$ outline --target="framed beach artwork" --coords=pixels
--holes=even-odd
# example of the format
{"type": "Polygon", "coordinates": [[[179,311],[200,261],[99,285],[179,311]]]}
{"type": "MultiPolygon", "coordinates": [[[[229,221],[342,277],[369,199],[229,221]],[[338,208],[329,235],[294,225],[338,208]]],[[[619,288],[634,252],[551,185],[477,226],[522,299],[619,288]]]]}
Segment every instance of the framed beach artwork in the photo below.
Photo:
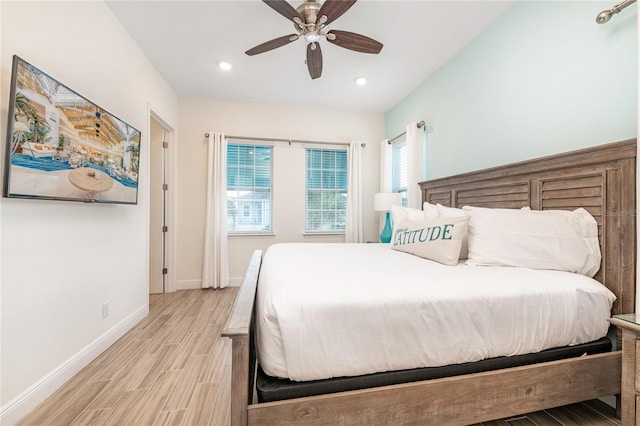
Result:
{"type": "Polygon", "coordinates": [[[75,201],[97,203],[137,204],[141,135],[140,131],[91,102],[60,82],[18,57],[14,55],[8,115],[6,155],[3,197],[75,201]]]}

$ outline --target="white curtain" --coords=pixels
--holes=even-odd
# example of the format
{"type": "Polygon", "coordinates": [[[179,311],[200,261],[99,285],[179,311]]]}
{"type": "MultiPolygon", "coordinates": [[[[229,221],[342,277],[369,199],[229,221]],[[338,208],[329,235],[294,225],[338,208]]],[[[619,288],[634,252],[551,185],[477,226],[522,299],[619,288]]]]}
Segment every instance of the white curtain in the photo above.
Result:
{"type": "Polygon", "coordinates": [[[378,192],[388,193],[392,192],[392,146],[387,138],[381,141],[380,148],[380,191],[378,192]]]}
{"type": "Polygon", "coordinates": [[[361,162],[361,144],[357,141],[350,141],[348,157],[347,196],[346,219],[345,243],[359,243],[364,242],[362,214],[361,171],[362,167],[361,162]]]}
{"type": "Polygon", "coordinates": [[[423,150],[424,132],[422,128],[418,128],[416,122],[411,122],[406,129],[407,157],[407,191],[408,207],[422,209],[422,195],[418,183],[424,180],[423,171],[423,162],[424,154],[423,150]]]}
{"type": "Polygon", "coordinates": [[[208,143],[206,201],[202,281],[202,288],[222,288],[227,286],[229,279],[227,233],[227,198],[226,193],[227,189],[226,174],[227,143],[224,133],[210,131],[208,143]]]}

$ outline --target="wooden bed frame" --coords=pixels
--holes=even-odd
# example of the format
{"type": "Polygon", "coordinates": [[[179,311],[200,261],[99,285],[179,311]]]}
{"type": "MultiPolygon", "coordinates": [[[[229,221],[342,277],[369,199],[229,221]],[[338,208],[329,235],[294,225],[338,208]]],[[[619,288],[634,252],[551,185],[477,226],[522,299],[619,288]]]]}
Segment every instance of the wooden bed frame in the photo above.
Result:
{"type": "MultiPolygon", "coordinates": [[[[232,339],[231,425],[282,425],[321,424],[342,425],[361,424],[372,425],[405,424],[463,425],[483,422],[620,393],[621,375],[621,358],[620,351],[460,376],[265,403],[254,403],[254,383],[256,360],[254,344],[254,303],[262,253],[256,250],[251,259],[226,328],[222,335],[232,339]]],[[[597,278],[619,297],[613,307],[613,313],[633,312],[635,304],[635,245],[636,143],[634,139],[420,183],[424,200],[453,207],[465,205],[519,208],[527,205],[534,209],[563,209],[586,208],[598,221],[603,261],[597,278]]]]}

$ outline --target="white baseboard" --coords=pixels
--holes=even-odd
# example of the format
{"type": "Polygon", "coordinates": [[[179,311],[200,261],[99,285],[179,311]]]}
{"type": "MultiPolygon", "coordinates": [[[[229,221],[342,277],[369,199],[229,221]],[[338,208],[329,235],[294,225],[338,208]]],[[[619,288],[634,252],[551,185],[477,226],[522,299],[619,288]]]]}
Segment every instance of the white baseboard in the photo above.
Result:
{"type": "MultiPolygon", "coordinates": [[[[179,290],[200,289],[202,284],[202,280],[181,280],[177,282],[177,289],[179,290]]],[[[239,287],[242,281],[242,277],[238,277],[234,278],[229,278],[229,286],[239,287]]]]}
{"type": "Polygon", "coordinates": [[[202,288],[202,280],[178,280],[177,283],[177,290],[181,290],[198,289],[202,288]]]}
{"type": "Polygon", "coordinates": [[[148,314],[149,310],[148,304],[137,309],[131,314],[60,365],[16,397],[0,408],[0,424],[4,426],[13,425],[30,412],[60,387],[139,322],[148,314]]]}

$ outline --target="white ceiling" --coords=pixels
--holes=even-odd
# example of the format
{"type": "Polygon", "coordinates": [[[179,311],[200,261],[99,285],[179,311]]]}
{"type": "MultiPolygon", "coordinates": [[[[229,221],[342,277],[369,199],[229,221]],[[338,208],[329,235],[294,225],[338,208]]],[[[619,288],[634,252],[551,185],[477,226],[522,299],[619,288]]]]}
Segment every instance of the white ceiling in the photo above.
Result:
{"type": "MultiPolygon", "coordinates": [[[[452,1],[390,1],[360,0],[341,17],[331,24],[328,28],[351,31],[371,37],[385,44],[380,54],[372,55],[347,50],[322,40],[321,44],[324,64],[322,78],[311,80],[305,64],[306,47],[303,38],[271,51],[250,57],[243,53],[250,48],[280,36],[294,33],[293,24],[259,0],[211,1],[146,1],[106,1],[111,10],[179,96],[196,97],[365,111],[386,112],[459,51],[510,7],[515,1],[452,1]],[[232,71],[222,71],[216,65],[221,60],[231,62],[232,71]],[[355,86],[354,78],[365,75],[368,79],[367,86],[355,86]]],[[[302,1],[291,0],[290,4],[296,8],[302,1]]]]}

